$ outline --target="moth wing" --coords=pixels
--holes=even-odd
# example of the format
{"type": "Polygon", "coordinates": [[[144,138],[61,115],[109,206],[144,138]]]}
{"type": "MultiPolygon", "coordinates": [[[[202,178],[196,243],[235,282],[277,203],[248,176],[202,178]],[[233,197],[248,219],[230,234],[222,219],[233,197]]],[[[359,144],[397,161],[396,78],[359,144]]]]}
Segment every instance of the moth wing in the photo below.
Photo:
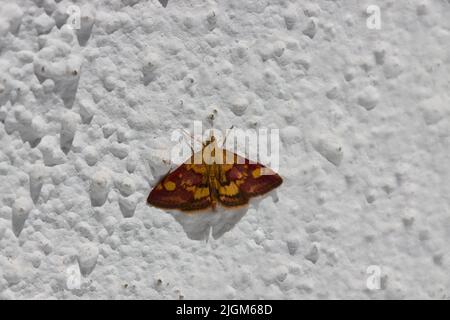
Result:
{"type": "Polygon", "coordinates": [[[220,171],[218,179],[221,187],[218,191],[219,195],[219,200],[226,206],[234,206],[247,203],[249,198],[262,195],[274,189],[282,184],[283,180],[279,175],[269,168],[259,163],[256,163],[227,150],[223,150],[223,162],[226,164],[219,165],[220,171]]]}
{"type": "Polygon", "coordinates": [[[159,182],[150,193],[147,200],[148,203],[156,207],[167,209],[179,209],[184,211],[188,211],[205,209],[211,206],[211,201],[208,177],[207,176],[207,166],[204,164],[191,164],[194,156],[186,162],[181,165],[174,171],[169,173],[163,178],[159,182]]]}
{"type": "Polygon", "coordinates": [[[219,201],[225,206],[232,207],[244,205],[248,203],[248,198],[240,189],[236,182],[228,179],[224,179],[220,169],[218,174],[222,176],[222,179],[219,177],[216,178],[218,182],[218,186],[217,191],[219,201]]]}

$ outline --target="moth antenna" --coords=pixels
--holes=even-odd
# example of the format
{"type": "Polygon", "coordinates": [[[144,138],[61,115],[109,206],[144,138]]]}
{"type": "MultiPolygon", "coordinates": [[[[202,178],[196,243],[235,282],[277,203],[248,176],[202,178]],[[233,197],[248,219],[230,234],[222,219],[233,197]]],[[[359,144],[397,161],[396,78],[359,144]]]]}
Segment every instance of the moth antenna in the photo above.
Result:
{"type": "Polygon", "coordinates": [[[225,145],[226,140],[229,135],[229,134],[234,127],[234,125],[232,125],[228,130],[228,131],[224,139],[222,145],[222,149],[225,145]]]}
{"type": "Polygon", "coordinates": [[[184,133],[185,137],[186,137],[190,138],[187,140],[190,142],[189,147],[190,147],[193,154],[194,154],[194,150],[193,148],[192,141],[195,140],[203,145],[203,142],[194,136],[186,130],[187,129],[182,128],[182,132],[184,133]]]}

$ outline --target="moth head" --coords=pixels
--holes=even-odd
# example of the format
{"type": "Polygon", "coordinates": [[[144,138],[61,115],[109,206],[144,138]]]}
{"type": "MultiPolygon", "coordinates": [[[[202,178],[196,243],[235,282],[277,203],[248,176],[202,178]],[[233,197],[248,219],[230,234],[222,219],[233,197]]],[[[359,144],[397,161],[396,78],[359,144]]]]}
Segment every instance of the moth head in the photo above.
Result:
{"type": "Polygon", "coordinates": [[[205,141],[204,146],[205,147],[212,143],[214,143],[216,139],[215,139],[214,135],[210,135],[212,136],[207,140],[205,141]]]}

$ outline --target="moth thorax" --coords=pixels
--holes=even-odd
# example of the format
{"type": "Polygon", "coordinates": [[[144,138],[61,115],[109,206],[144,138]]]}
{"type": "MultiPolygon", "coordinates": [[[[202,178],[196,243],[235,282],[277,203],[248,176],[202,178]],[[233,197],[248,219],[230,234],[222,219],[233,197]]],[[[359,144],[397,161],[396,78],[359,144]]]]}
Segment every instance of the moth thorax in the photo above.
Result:
{"type": "Polygon", "coordinates": [[[204,147],[203,152],[203,159],[204,163],[209,165],[214,164],[223,164],[223,153],[220,148],[218,148],[216,143],[211,143],[204,147]]]}

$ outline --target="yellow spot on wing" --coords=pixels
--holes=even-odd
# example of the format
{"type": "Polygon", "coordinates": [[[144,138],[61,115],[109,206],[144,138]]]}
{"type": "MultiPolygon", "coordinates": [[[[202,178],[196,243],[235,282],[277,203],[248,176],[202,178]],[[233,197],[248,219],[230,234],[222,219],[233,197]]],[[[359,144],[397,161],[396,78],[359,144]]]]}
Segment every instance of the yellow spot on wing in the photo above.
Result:
{"type": "Polygon", "coordinates": [[[252,174],[253,178],[257,178],[261,176],[261,170],[260,168],[256,168],[256,169],[252,171],[252,174]]]}
{"type": "Polygon", "coordinates": [[[182,186],[187,189],[189,186],[192,186],[192,181],[189,179],[185,180],[184,179],[181,183],[181,187],[182,186]]]}
{"type": "Polygon", "coordinates": [[[221,167],[224,172],[231,170],[233,166],[232,164],[223,164],[221,167]]]}
{"type": "Polygon", "coordinates": [[[235,183],[233,182],[229,183],[231,184],[225,186],[221,186],[219,189],[219,193],[222,195],[234,196],[234,195],[238,194],[239,190],[239,189],[235,183]]]}
{"type": "Polygon", "coordinates": [[[207,166],[203,165],[189,164],[191,165],[187,165],[187,170],[192,170],[196,173],[202,174],[206,174],[206,167],[207,166]]]}
{"type": "Polygon", "coordinates": [[[194,197],[195,200],[210,196],[209,195],[209,188],[204,187],[202,188],[198,188],[195,190],[194,197]]]}
{"type": "Polygon", "coordinates": [[[173,182],[171,181],[168,181],[164,182],[164,187],[167,191],[171,191],[175,190],[176,186],[177,185],[173,182]]]}

